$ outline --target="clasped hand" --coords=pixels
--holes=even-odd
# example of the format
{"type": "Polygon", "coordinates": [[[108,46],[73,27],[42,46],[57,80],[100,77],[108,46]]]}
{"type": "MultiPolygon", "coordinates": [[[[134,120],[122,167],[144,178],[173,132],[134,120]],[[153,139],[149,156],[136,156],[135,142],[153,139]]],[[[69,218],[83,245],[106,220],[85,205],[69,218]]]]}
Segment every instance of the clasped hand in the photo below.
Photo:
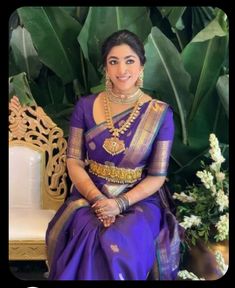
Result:
{"type": "Polygon", "coordinates": [[[121,212],[120,211],[116,202],[114,199],[102,199],[100,200],[99,200],[92,205],[92,209],[93,209],[98,219],[102,222],[105,227],[109,227],[111,224],[115,222],[116,216],[117,215],[121,212]]]}

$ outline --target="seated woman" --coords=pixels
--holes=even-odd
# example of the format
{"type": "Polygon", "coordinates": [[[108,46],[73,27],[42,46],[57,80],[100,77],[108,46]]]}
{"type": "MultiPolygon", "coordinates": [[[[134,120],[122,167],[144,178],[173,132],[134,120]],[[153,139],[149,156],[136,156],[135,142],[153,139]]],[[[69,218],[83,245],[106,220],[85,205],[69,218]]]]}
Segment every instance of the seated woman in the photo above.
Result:
{"type": "Polygon", "coordinates": [[[180,239],[178,223],[169,208],[163,185],[165,181],[174,132],[173,115],[172,109],[166,103],[153,99],[148,95],[142,92],[140,88],[142,75],[145,62],[145,53],[143,45],[136,35],[126,30],[120,30],[108,37],[102,47],[102,54],[106,75],[106,90],[96,95],[91,95],[81,98],[77,103],[71,119],[71,124],[67,155],[67,165],[70,177],[74,185],[70,196],[58,211],[48,226],[46,238],[50,270],[49,279],[70,280],[146,280],[154,270],[154,279],[172,280],[176,278],[179,261],[179,249],[180,239]]]}

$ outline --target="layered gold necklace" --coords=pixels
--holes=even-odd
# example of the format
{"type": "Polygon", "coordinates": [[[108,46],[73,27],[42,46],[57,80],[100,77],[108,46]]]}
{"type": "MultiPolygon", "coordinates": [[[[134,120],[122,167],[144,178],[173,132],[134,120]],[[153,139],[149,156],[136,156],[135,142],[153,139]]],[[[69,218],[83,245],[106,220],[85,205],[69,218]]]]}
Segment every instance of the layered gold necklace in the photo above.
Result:
{"type": "Polygon", "coordinates": [[[144,94],[140,89],[141,93],[138,96],[138,98],[134,107],[129,117],[128,118],[120,128],[115,128],[112,118],[109,100],[108,96],[105,92],[104,99],[104,104],[105,116],[107,123],[107,127],[109,131],[112,136],[111,138],[106,138],[103,144],[103,148],[105,149],[107,153],[111,154],[113,156],[119,154],[125,150],[126,149],[124,141],[119,139],[120,134],[124,134],[130,127],[139,114],[139,110],[140,110],[143,103],[141,99],[144,94]]]}
{"type": "Polygon", "coordinates": [[[120,94],[120,95],[115,94],[112,90],[106,90],[106,92],[110,101],[119,104],[131,104],[137,101],[139,98],[143,93],[140,89],[136,89],[138,90],[133,94],[129,95],[120,94]]]}

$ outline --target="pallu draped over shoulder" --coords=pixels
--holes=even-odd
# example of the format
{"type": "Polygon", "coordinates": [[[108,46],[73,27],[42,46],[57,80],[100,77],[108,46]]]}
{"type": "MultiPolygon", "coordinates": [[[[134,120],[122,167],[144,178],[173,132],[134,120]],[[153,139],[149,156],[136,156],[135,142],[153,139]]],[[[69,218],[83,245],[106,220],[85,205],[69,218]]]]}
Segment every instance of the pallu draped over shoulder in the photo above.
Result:
{"type": "MultiPolygon", "coordinates": [[[[151,196],[131,206],[123,213],[117,216],[115,221],[110,227],[104,227],[101,221],[96,216],[87,200],[81,195],[74,185],[71,193],[66,201],[60,208],[48,226],[46,237],[48,259],[50,270],[49,279],[64,280],[145,280],[149,278],[163,280],[175,280],[178,271],[179,259],[180,231],[178,223],[170,210],[166,189],[162,188],[151,196]]],[[[87,164],[85,169],[99,190],[110,199],[128,191],[148,175],[157,176],[166,176],[174,133],[173,113],[171,108],[164,102],[153,100],[146,102],[142,105],[138,116],[127,131],[118,138],[125,142],[125,151],[116,155],[112,155],[106,152],[103,146],[104,140],[111,137],[105,122],[97,125],[93,117],[93,105],[97,95],[90,95],[80,99],[76,105],[71,120],[70,133],[68,144],[67,157],[83,160],[87,164]],[[114,181],[118,172],[120,181],[114,181]]],[[[131,108],[113,117],[114,127],[120,127],[131,113],[131,108]]]]}

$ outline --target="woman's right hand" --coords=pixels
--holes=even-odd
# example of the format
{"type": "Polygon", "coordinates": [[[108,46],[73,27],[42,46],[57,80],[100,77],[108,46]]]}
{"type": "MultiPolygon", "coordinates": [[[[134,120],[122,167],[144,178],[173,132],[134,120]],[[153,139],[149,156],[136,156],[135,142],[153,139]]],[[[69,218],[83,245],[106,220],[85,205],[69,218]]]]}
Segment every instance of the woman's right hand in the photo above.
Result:
{"type": "Polygon", "coordinates": [[[112,225],[115,221],[116,217],[114,216],[105,216],[107,217],[101,220],[103,223],[104,227],[106,227],[106,228],[112,225]]]}
{"type": "Polygon", "coordinates": [[[107,215],[109,217],[111,216],[115,216],[121,213],[120,212],[120,211],[116,201],[114,200],[116,199],[110,199],[106,198],[108,199],[103,199],[99,200],[92,205],[92,208],[96,214],[98,218],[100,217],[104,219],[107,215]]]}

